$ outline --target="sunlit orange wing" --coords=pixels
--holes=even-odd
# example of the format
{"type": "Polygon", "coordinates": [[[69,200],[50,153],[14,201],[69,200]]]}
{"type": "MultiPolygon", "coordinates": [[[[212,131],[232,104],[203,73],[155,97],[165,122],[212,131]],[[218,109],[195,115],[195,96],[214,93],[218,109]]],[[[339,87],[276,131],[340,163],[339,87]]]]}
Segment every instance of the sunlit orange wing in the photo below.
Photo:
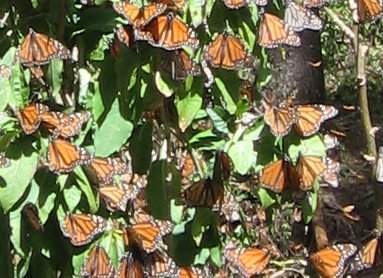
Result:
{"type": "Polygon", "coordinates": [[[18,51],[18,56],[20,61],[23,65],[28,66],[41,65],[49,63],[51,59],[56,58],[65,59],[69,59],[71,55],[69,50],[59,42],[47,36],[47,35],[35,32],[31,27],[28,34],[24,39],[21,44],[18,51]]]}
{"type": "Polygon", "coordinates": [[[179,49],[185,46],[188,46],[194,48],[198,47],[199,42],[193,30],[180,19],[172,12],[169,12],[165,15],[161,15],[155,18],[149,23],[141,29],[136,31],[135,35],[137,40],[143,40],[147,41],[152,45],[156,47],[160,47],[168,50],[172,50],[179,49]]]}
{"type": "Polygon", "coordinates": [[[248,55],[244,45],[237,37],[224,33],[218,35],[208,46],[204,54],[205,59],[210,62],[213,67],[219,67],[231,70],[236,69],[240,67],[244,64],[247,59],[248,55]]]}
{"type": "Polygon", "coordinates": [[[115,278],[144,278],[143,266],[141,262],[136,258],[135,258],[131,252],[129,252],[121,258],[119,264],[119,266],[117,274],[115,278]]]}
{"type": "Polygon", "coordinates": [[[103,232],[104,232],[107,226],[107,223],[105,219],[99,216],[88,214],[70,214],[65,217],[63,222],[61,224],[61,229],[63,233],[66,237],[70,238],[71,243],[76,246],[81,246],[86,244],[92,241],[94,237],[103,232]]]}
{"type": "Polygon", "coordinates": [[[262,187],[266,188],[278,193],[282,192],[289,182],[289,171],[288,167],[290,167],[287,162],[282,159],[270,163],[265,166],[262,171],[260,177],[260,183],[262,187]]]}
{"type": "Polygon", "coordinates": [[[363,22],[373,20],[383,15],[383,5],[381,1],[377,0],[357,0],[359,22],[363,22]]]}
{"type": "Polygon", "coordinates": [[[118,210],[125,211],[126,209],[127,203],[131,196],[129,194],[125,188],[118,186],[111,184],[113,185],[106,185],[100,186],[98,190],[100,194],[101,197],[110,211],[114,211],[118,210]]]}
{"type": "Polygon", "coordinates": [[[27,134],[31,134],[35,132],[39,127],[41,122],[41,115],[49,110],[50,109],[46,106],[42,104],[38,103],[32,103],[27,106],[21,109],[16,111],[16,115],[24,132],[27,134]]]}
{"type": "Polygon", "coordinates": [[[101,158],[97,157],[93,159],[92,158],[89,168],[91,168],[94,172],[99,183],[102,184],[112,184],[113,182],[113,177],[116,175],[121,175],[127,173],[128,173],[129,169],[128,165],[121,159],[116,157],[117,158],[111,158],[109,157],[105,158],[101,158]]]}
{"type": "Polygon", "coordinates": [[[72,144],[68,141],[61,139],[55,139],[50,142],[48,148],[48,165],[50,170],[56,173],[67,173],[72,171],[76,166],[85,164],[89,164],[91,160],[91,156],[85,149],[72,144]]]}
{"type": "Polygon", "coordinates": [[[330,118],[334,117],[338,114],[338,110],[332,106],[321,105],[317,104],[311,105],[296,105],[295,107],[296,117],[296,121],[294,125],[294,129],[298,132],[297,133],[303,136],[310,136],[316,133],[319,129],[322,123],[330,118]]]}
{"type": "Polygon", "coordinates": [[[114,271],[113,266],[109,258],[109,257],[104,248],[97,245],[92,249],[88,255],[82,268],[80,273],[83,277],[94,278],[109,278],[113,276],[114,271]]]}
{"type": "Polygon", "coordinates": [[[260,46],[267,48],[275,48],[282,44],[293,46],[300,46],[301,42],[299,36],[292,31],[284,24],[283,20],[274,15],[268,13],[264,13],[262,17],[259,29],[258,42],[260,46]]]}
{"type": "Polygon", "coordinates": [[[140,7],[126,1],[124,2],[115,2],[113,5],[115,11],[124,16],[128,21],[134,28],[140,28],[144,26],[150,22],[154,18],[161,14],[166,10],[167,6],[161,3],[154,3],[144,6],[140,7]]]}
{"type": "Polygon", "coordinates": [[[303,190],[309,190],[312,188],[313,184],[318,176],[322,174],[326,168],[325,164],[322,161],[320,157],[312,156],[305,156],[301,155],[298,160],[296,167],[296,171],[299,182],[299,187],[303,190]]]}
{"type": "Polygon", "coordinates": [[[183,278],[208,278],[208,277],[200,268],[192,267],[180,267],[178,271],[178,276],[176,277],[183,278]]]}
{"type": "Polygon", "coordinates": [[[244,277],[249,278],[260,274],[264,271],[268,264],[270,259],[270,253],[268,250],[261,248],[250,247],[248,248],[241,248],[225,249],[225,256],[228,260],[233,266],[235,268],[239,270],[244,277]]]}
{"type": "Polygon", "coordinates": [[[270,127],[270,131],[276,136],[283,136],[287,134],[290,130],[292,126],[295,121],[295,116],[294,109],[287,105],[283,103],[277,107],[271,104],[264,100],[263,99],[262,103],[265,109],[264,118],[265,123],[270,127]]]}

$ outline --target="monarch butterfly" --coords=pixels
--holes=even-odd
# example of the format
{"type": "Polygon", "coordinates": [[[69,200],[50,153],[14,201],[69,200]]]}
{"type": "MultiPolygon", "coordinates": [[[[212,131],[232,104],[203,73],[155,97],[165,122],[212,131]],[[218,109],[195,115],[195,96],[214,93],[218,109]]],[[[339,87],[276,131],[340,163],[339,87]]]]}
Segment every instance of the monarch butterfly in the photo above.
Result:
{"type": "Polygon", "coordinates": [[[135,257],[132,252],[128,252],[120,259],[119,266],[117,274],[115,278],[144,278],[144,272],[142,262],[135,257]]]}
{"type": "Polygon", "coordinates": [[[32,28],[29,28],[29,32],[22,42],[19,49],[18,54],[21,63],[26,66],[30,66],[43,65],[49,63],[50,60],[54,58],[69,59],[71,55],[69,50],[59,42],[47,36],[47,35],[35,32],[32,28]]]}
{"type": "Polygon", "coordinates": [[[294,128],[297,133],[304,137],[310,136],[314,134],[319,130],[322,123],[327,120],[334,117],[338,114],[338,110],[334,107],[325,105],[317,104],[311,104],[307,105],[295,105],[296,120],[294,123],[294,128]]]}
{"type": "Polygon", "coordinates": [[[361,249],[352,261],[350,265],[350,272],[353,273],[372,267],[374,265],[379,242],[378,238],[374,238],[369,241],[363,245],[361,249]]]}
{"type": "Polygon", "coordinates": [[[185,189],[184,193],[184,197],[186,202],[189,206],[202,207],[213,207],[217,202],[221,204],[224,196],[224,188],[222,184],[218,184],[208,177],[207,179],[196,182],[192,184],[192,185],[185,189]]]}
{"type": "Polygon", "coordinates": [[[98,234],[102,233],[106,230],[107,226],[107,221],[103,218],[99,216],[90,214],[68,214],[64,219],[60,226],[64,236],[70,238],[71,243],[75,246],[81,246],[86,244],[92,241],[98,234]]]}
{"type": "Polygon", "coordinates": [[[359,22],[364,22],[367,20],[374,20],[379,17],[383,16],[383,5],[381,1],[377,0],[359,0],[357,1],[358,11],[358,16],[359,22]]]}
{"type": "Polygon", "coordinates": [[[303,6],[307,8],[319,8],[323,6],[328,3],[328,0],[304,0],[303,2],[303,6]]]}
{"type": "Polygon", "coordinates": [[[355,255],[357,251],[357,247],[352,244],[337,244],[320,250],[314,254],[310,255],[310,260],[313,265],[320,275],[325,278],[336,278],[343,277],[343,275],[346,270],[346,263],[348,262],[349,258],[355,255]]]}
{"type": "Polygon", "coordinates": [[[158,250],[145,256],[144,263],[144,272],[147,276],[148,277],[158,278],[163,277],[176,277],[177,271],[177,267],[174,261],[164,252],[158,250]]]}
{"type": "Polygon", "coordinates": [[[102,158],[96,157],[91,160],[89,167],[91,171],[95,176],[99,184],[112,184],[114,175],[121,175],[128,172],[129,168],[127,164],[120,158],[112,158],[108,157],[106,158],[102,158]]]}
{"type": "Polygon", "coordinates": [[[161,243],[163,236],[171,232],[173,227],[169,221],[164,221],[156,220],[151,216],[142,210],[139,210],[135,212],[133,221],[132,225],[126,228],[124,236],[125,244],[129,246],[131,242],[132,243],[136,244],[148,253],[154,252],[158,248],[161,243]]]}
{"type": "Polygon", "coordinates": [[[226,6],[231,9],[238,9],[246,5],[248,1],[246,0],[223,0],[226,6]]]}
{"type": "Polygon", "coordinates": [[[267,249],[261,248],[252,247],[244,248],[239,248],[234,246],[229,243],[225,248],[224,252],[224,256],[233,267],[240,272],[243,277],[247,277],[249,278],[262,273],[267,266],[269,262],[270,258],[270,253],[267,249]]]}
{"type": "Polygon", "coordinates": [[[41,122],[41,115],[49,110],[50,109],[46,106],[42,104],[38,103],[31,103],[25,107],[16,111],[15,113],[17,117],[24,132],[29,135],[30,134],[34,133],[39,127],[41,122]]]}
{"type": "Polygon", "coordinates": [[[185,5],[185,0],[155,0],[155,2],[160,3],[166,4],[168,9],[173,9],[177,10],[182,9],[185,5]]]}
{"type": "Polygon", "coordinates": [[[220,207],[216,204],[213,208],[213,211],[218,211],[220,215],[224,216],[226,220],[226,221],[231,223],[234,222],[239,221],[241,220],[239,211],[240,212],[241,208],[239,203],[236,199],[233,194],[227,191],[225,191],[224,198],[221,206],[220,207]]]}
{"type": "Polygon", "coordinates": [[[189,27],[182,21],[178,18],[177,18],[173,12],[169,12],[165,15],[161,15],[155,18],[149,23],[140,30],[135,29],[135,38],[139,40],[144,40],[149,42],[152,46],[159,47],[163,48],[167,50],[172,50],[179,49],[185,46],[188,46],[194,48],[198,47],[199,42],[193,30],[189,27]]]}
{"type": "Polygon", "coordinates": [[[322,22],[320,18],[314,14],[311,10],[307,9],[291,0],[288,0],[287,3],[284,16],[284,21],[292,30],[296,32],[300,32],[305,29],[316,30],[320,30],[322,27],[322,22]]]}
{"type": "Polygon", "coordinates": [[[90,251],[81,269],[80,275],[84,277],[95,278],[104,278],[113,277],[114,269],[112,264],[107,253],[103,247],[97,245],[90,251]]]}
{"type": "Polygon", "coordinates": [[[29,224],[35,231],[42,231],[44,230],[43,225],[39,216],[38,210],[36,206],[32,203],[28,203],[23,207],[22,212],[29,224]]]}
{"type": "Polygon", "coordinates": [[[325,134],[323,140],[324,143],[326,147],[326,150],[330,150],[335,148],[339,146],[339,141],[337,137],[331,134],[325,134]]]}
{"type": "Polygon", "coordinates": [[[68,173],[72,171],[76,166],[80,165],[89,164],[91,160],[91,156],[85,149],[72,144],[68,141],[61,139],[54,139],[49,143],[48,150],[48,164],[49,168],[52,172],[59,173],[68,173]]]}
{"type": "Polygon", "coordinates": [[[42,85],[45,85],[45,82],[43,78],[44,77],[44,73],[42,68],[40,67],[42,66],[30,66],[29,69],[31,73],[32,77],[39,81],[42,85]]]}
{"type": "Polygon", "coordinates": [[[11,163],[10,161],[11,160],[7,158],[4,153],[0,153],[0,168],[5,168],[9,167],[11,163]]]}
{"type": "Polygon", "coordinates": [[[10,69],[7,65],[3,64],[0,64],[0,78],[9,78],[11,74],[11,70],[10,69]]]}
{"type": "Polygon", "coordinates": [[[247,61],[249,57],[244,45],[238,38],[232,35],[225,33],[220,34],[209,44],[204,53],[204,57],[212,66],[217,68],[219,67],[230,70],[237,69],[241,67],[247,61]]]}
{"type": "Polygon", "coordinates": [[[199,268],[195,267],[180,267],[178,271],[178,278],[206,278],[210,277],[199,268]]]}
{"type": "Polygon", "coordinates": [[[325,170],[325,166],[319,157],[311,156],[304,156],[300,155],[296,164],[295,169],[286,158],[275,161],[268,164],[264,167],[261,173],[260,180],[261,186],[269,189],[273,191],[278,193],[282,192],[285,187],[289,185],[293,185],[298,184],[301,190],[310,190],[316,178],[325,170]]]}
{"type": "Polygon", "coordinates": [[[325,161],[326,169],[322,174],[322,181],[334,188],[336,188],[339,186],[339,182],[338,175],[340,171],[340,163],[328,157],[327,156],[325,161]]]}
{"type": "Polygon", "coordinates": [[[144,26],[150,22],[154,18],[161,14],[166,10],[167,6],[161,3],[153,3],[145,6],[139,7],[126,1],[124,2],[115,2],[113,5],[114,10],[118,13],[124,16],[128,21],[134,28],[140,28],[144,26]]]}
{"type": "Polygon", "coordinates": [[[48,111],[41,114],[41,121],[44,127],[46,127],[55,139],[57,137],[70,138],[80,133],[82,125],[88,121],[90,117],[90,113],[86,111],[74,113],[69,115],[61,112],[48,111]]]}
{"type": "Polygon", "coordinates": [[[283,20],[272,14],[264,13],[261,20],[259,31],[258,42],[260,46],[267,48],[275,48],[279,46],[277,45],[284,44],[290,46],[300,46],[301,42],[299,36],[292,31],[284,22],[283,20]]]}
{"type": "Polygon", "coordinates": [[[289,133],[293,123],[295,122],[295,113],[293,108],[288,105],[284,102],[277,106],[272,105],[272,104],[265,100],[262,100],[262,104],[265,109],[264,115],[264,119],[265,123],[269,126],[271,131],[273,135],[278,136],[283,136],[289,133]]]}
{"type": "Polygon", "coordinates": [[[172,78],[178,80],[182,80],[186,78],[187,76],[191,75],[196,76],[201,74],[201,70],[199,66],[195,63],[187,53],[187,52],[181,49],[176,51],[173,55],[174,65],[174,69],[172,73],[172,78]]]}

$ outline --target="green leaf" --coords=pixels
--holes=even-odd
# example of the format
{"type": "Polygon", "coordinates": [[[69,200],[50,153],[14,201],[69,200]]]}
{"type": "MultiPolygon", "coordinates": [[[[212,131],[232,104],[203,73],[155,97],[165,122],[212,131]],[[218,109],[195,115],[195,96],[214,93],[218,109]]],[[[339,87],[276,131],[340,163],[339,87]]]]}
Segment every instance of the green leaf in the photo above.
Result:
{"type": "Polygon", "coordinates": [[[306,197],[302,202],[302,207],[303,217],[305,224],[308,224],[311,220],[314,214],[317,207],[318,195],[316,191],[308,191],[306,197]]]}
{"type": "Polygon", "coordinates": [[[64,199],[69,210],[69,211],[73,212],[79,203],[81,199],[81,190],[76,187],[78,186],[73,185],[72,186],[64,188],[63,193],[64,199]]]}
{"type": "Polygon", "coordinates": [[[49,65],[47,75],[49,84],[51,84],[52,88],[52,95],[55,96],[59,96],[62,85],[63,79],[62,80],[63,66],[63,61],[58,59],[53,59],[49,65]]]}
{"type": "Polygon", "coordinates": [[[202,105],[202,97],[198,94],[194,93],[193,94],[191,90],[186,96],[182,98],[182,99],[178,97],[176,98],[175,103],[177,109],[178,115],[178,125],[183,133],[186,129],[192,122],[200,109],[202,105]]]}
{"type": "Polygon", "coordinates": [[[121,115],[119,110],[119,106],[118,99],[116,98],[110,110],[100,128],[96,130],[95,135],[94,141],[95,151],[97,156],[108,156],[114,152],[118,151],[131,135],[133,128],[133,126],[131,122],[124,119],[121,115]]]}
{"type": "Polygon", "coordinates": [[[189,7],[191,18],[192,25],[195,29],[196,28],[202,24],[203,20],[203,12],[205,3],[204,1],[196,0],[189,0],[189,7]]]}
{"type": "Polygon", "coordinates": [[[177,205],[174,199],[172,199],[170,203],[170,210],[171,220],[176,223],[180,223],[182,220],[184,208],[183,205],[177,205]]]}
{"type": "Polygon", "coordinates": [[[169,97],[174,94],[174,91],[171,87],[162,77],[160,72],[158,71],[156,71],[155,76],[155,83],[157,88],[162,95],[166,97],[169,97]]]}
{"type": "Polygon", "coordinates": [[[299,155],[300,154],[308,156],[309,155],[314,156],[318,156],[322,157],[325,155],[326,149],[324,144],[322,140],[319,135],[315,135],[306,139],[301,139],[297,141],[292,137],[294,136],[289,136],[286,141],[289,146],[288,151],[289,157],[293,160],[291,161],[296,161],[299,155]]]}
{"type": "Polygon", "coordinates": [[[6,212],[20,199],[34,175],[36,170],[39,157],[38,155],[26,141],[19,141],[16,143],[11,145],[7,151],[7,155],[12,158],[18,158],[11,161],[11,165],[6,168],[0,168],[0,182],[3,186],[0,189],[0,204],[5,212],[6,212]]]}
{"type": "Polygon", "coordinates": [[[215,80],[215,82],[225,102],[227,111],[232,115],[234,114],[237,108],[236,104],[234,101],[225,84],[220,78],[216,77],[215,80]]]}
{"type": "Polygon", "coordinates": [[[219,107],[214,107],[213,109],[211,108],[206,108],[206,111],[209,116],[211,119],[215,128],[216,129],[220,132],[221,132],[228,135],[229,131],[227,123],[227,119],[225,119],[225,114],[224,116],[225,110],[219,107]]]}
{"type": "Polygon", "coordinates": [[[142,126],[138,126],[135,131],[130,141],[129,150],[132,157],[132,166],[135,173],[146,174],[150,167],[151,162],[152,158],[152,143],[153,145],[152,139],[153,125],[149,122],[145,122],[142,126]]]}
{"type": "Polygon", "coordinates": [[[93,193],[92,188],[85,174],[81,168],[77,166],[74,170],[76,181],[81,190],[85,195],[87,199],[89,207],[90,213],[96,213],[98,209],[99,205],[99,200],[93,193]]]}
{"type": "Polygon", "coordinates": [[[250,169],[256,162],[257,154],[253,149],[253,142],[248,140],[242,140],[244,141],[240,141],[236,142],[229,148],[228,153],[234,164],[235,171],[242,175],[246,174],[250,169]]]}
{"type": "Polygon", "coordinates": [[[210,249],[210,256],[213,262],[217,267],[221,267],[223,264],[221,255],[222,253],[221,247],[217,246],[210,249]]]}
{"type": "Polygon", "coordinates": [[[266,189],[262,188],[259,188],[257,192],[257,196],[258,195],[261,202],[263,208],[267,208],[274,204],[275,202],[275,200],[266,189]]]}
{"type": "Polygon", "coordinates": [[[199,254],[195,257],[194,264],[198,264],[205,265],[210,255],[210,250],[207,248],[203,248],[199,254]]]}

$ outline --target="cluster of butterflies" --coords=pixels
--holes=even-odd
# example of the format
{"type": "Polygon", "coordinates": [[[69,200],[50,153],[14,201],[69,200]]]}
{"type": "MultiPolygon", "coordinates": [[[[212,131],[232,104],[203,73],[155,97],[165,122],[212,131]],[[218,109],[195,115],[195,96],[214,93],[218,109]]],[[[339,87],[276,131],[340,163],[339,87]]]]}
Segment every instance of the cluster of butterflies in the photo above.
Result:
{"type": "Polygon", "coordinates": [[[358,272],[372,267],[375,263],[378,255],[380,236],[371,239],[366,242],[359,248],[356,245],[349,243],[336,244],[331,246],[326,247],[310,255],[309,260],[321,276],[325,278],[336,278],[343,277],[347,273],[354,274],[358,272]]]}

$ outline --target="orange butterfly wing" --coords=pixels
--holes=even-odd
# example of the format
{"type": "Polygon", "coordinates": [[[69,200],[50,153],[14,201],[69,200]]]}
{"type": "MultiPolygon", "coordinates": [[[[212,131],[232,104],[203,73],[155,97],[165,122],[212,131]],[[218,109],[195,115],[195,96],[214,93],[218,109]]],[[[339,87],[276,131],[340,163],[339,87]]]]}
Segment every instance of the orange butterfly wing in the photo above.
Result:
{"type": "Polygon", "coordinates": [[[339,110],[331,106],[321,105],[299,105],[295,106],[296,116],[296,121],[294,127],[298,134],[305,136],[310,136],[316,133],[319,129],[322,123],[327,120],[337,115],[339,110]]]}
{"type": "Polygon", "coordinates": [[[287,134],[290,130],[292,126],[295,121],[295,115],[294,111],[291,107],[284,103],[282,103],[278,108],[264,100],[262,103],[265,109],[264,118],[265,123],[269,126],[271,131],[273,135],[278,136],[283,136],[287,134]]]}
{"type": "Polygon", "coordinates": [[[203,180],[193,183],[192,185],[185,189],[184,193],[184,197],[186,202],[189,206],[204,207],[213,207],[217,202],[221,204],[224,196],[224,188],[222,184],[217,184],[212,179],[203,180]]]}
{"type": "Polygon", "coordinates": [[[358,8],[358,12],[359,22],[363,22],[367,20],[374,20],[379,17],[383,15],[383,7],[382,3],[378,0],[358,0],[357,2],[358,8]]]}
{"type": "Polygon", "coordinates": [[[312,156],[303,156],[301,155],[298,160],[296,167],[296,170],[297,176],[299,180],[299,186],[302,190],[306,191],[311,189],[313,184],[318,176],[322,174],[326,168],[325,164],[322,161],[320,157],[312,156]]]}
{"type": "Polygon", "coordinates": [[[166,10],[167,6],[161,3],[154,3],[141,7],[139,7],[126,1],[124,2],[114,2],[113,6],[116,12],[124,16],[128,20],[129,24],[133,25],[134,28],[140,28],[144,26],[150,22],[154,18],[161,14],[166,10]]]}
{"type": "Polygon", "coordinates": [[[106,186],[101,186],[98,190],[100,194],[101,197],[105,203],[108,210],[113,211],[119,210],[124,211],[126,210],[127,203],[129,199],[132,199],[128,192],[125,189],[118,186],[112,185],[104,185],[106,186]]]}
{"type": "Polygon", "coordinates": [[[21,44],[18,52],[18,56],[22,64],[26,66],[30,66],[47,64],[52,58],[69,59],[70,57],[70,51],[58,41],[51,38],[46,35],[35,32],[31,27],[28,34],[24,39],[21,44]]]}
{"type": "Polygon", "coordinates": [[[235,268],[239,270],[243,276],[249,278],[260,274],[264,271],[268,264],[270,259],[270,252],[266,249],[251,247],[247,248],[235,248],[231,249],[231,248],[225,250],[225,256],[235,268]]]}
{"type": "Polygon", "coordinates": [[[246,5],[247,3],[247,1],[245,0],[223,0],[226,6],[231,9],[238,9],[246,5]]]}
{"type": "Polygon", "coordinates": [[[56,173],[67,173],[72,171],[76,166],[90,163],[91,159],[91,155],[83,148],[74,145],[68,141],[61,139],[55,139],[50,142],[48,148],[48,165],[50,170],[56,173]]]}
{"type": "Polygon", "coordinates": [[[103,247],[95,246],[91,251],[85,261],[80,274],[85,277],[94,278],[108,278],[112,276],[114,272],[113,266],[110,260],[108,255],[103,247]]]}
{"type": "Polygon", "coordinates": [[[38,129],[41,122],[41,115],[49,110],[50,109],[46,106],[42,104],[38,103],[32,103],[20,110],[16,110],[16,115],[24,132],[27,134],[31,134],[33,133],[38,129]]]}
{"type": "Polygon", "coordinates": [[[262,187],[266,188],[278,193],[282,192],[289,182],[289,170],[286,168],[291,166],[285,164],[289,163],[282,159],[270,163],[265,166],[262,171],[260,177],[260,183],[262,187]]]}
{"type": "Polygon", "coordinates": [[[65,138],[70,138],[77,135],[81,132],[82,125],[88,121],[90,117],[90,112],[79,112],[68,115],[60,112],[54,112],[50,111],[42,114],[41,116],[41,120],[43,124],[53,135],[55,137],[59,136],[65,138]]]}
{"type": "Polygon", "coordinates": [[[368,268],[374,265],[375,261],[378,244],[379,240],[376,238],[374,238],[366,243],[363,247],[362,250],[362,262],[365,268],[368,268]]]}
{"type": "Polygon", "coordinates": [[[194,267],[180,267],[178,273],[178,278],[208,278],[208,276],[204,274],[202,270],[198,268],[194,267]]]}
{"type": "Polygon", "coordinates": [[[143,266],[142,266],[141,262],[134,257],[132,253],[129,252],[120,259],[119,266],[117,274],[115,278],[144,278],[143,266]]]}
{"type": "Polygon", "coordinates": [[[129,169],[126,163],[119,158],[113,158],[108,157],[108,158],[93,158],[89,166],[96,176],[99,183],[102,184],[112,184],[113,182],[113,177],[116,175],[121,175],[127,173],[128,173],[129,169]]]}
{"type": "Polygon", "coordinates": [[[178,18],[171,12],[167,13],[169,14],[159,16],[154,19],[140,30],[136,30],[136,38],[139,40],[146,40],[152,45],[156,47],[160,47],[168,50],[172,50],[179,49],[185,46],[196,48],[199,43],[192,29],[188,27],[185,23],[178,18]]]}
{"type": "Polygon", "coordinates": [[[174,261],[165,253],[158,251],[158,250],[154,252],[149,254],[148,255],[145,259],[144,265],[145,267],[144,271],[148,278],[149,277],[176,277],[177,271],[177,267],[174,261]]]}
{"type": "Polygon", "coordinates": [[[239,39],[234,36],[224,33],[223,34],[219,34],[215,40],[209,44],[204,55],[206,60],[210,62],[213,67],[219,67],[230,70],[236,69],[243,65],[247,58],[247,53],[243,44],[239,39]]]}
{"type": "Polygon", "coordinates": [[[71,242],[75,246],[81,246],[86,244],[92,241],[94,237],[101,233],[105,231],[107,224],[106,220],[99,216],[88,214],[68,214],[64,219],[61,226],[60,226],[64,236],[69,237],[71,242]]]}
{"type": "Polygon", "coordinates": [[[259,30],[258,42],[260,46],[267,48],[276,48],[281,44],[285,44],[291,46],[300,46],[300,38],[293,32],[287,28],[282,20],[276,16],[268,13],[264,13],[262,17],[260,25],[259,30]]]}

